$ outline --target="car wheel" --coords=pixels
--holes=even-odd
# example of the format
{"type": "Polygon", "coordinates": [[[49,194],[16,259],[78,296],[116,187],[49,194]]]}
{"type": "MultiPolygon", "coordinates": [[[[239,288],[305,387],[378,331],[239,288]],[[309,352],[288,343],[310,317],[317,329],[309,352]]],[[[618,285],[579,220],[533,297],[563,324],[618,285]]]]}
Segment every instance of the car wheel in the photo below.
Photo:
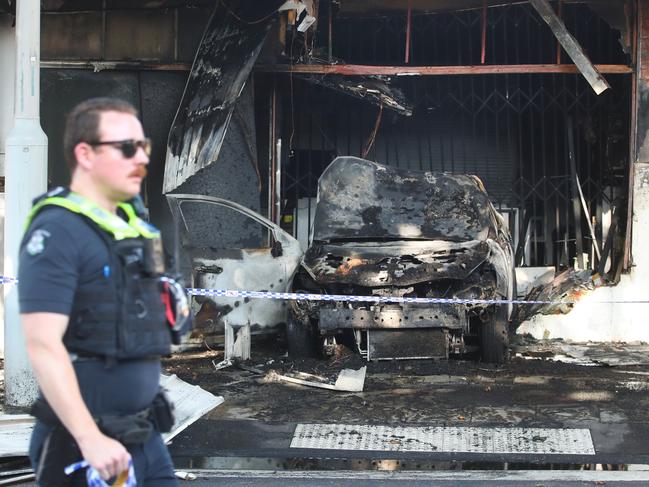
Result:
{"type": "Polygon", "coordinates": [[[494,311],[492,318],[481,326],[481,347],[482,361],[490,363],[501,364],[506,362],[509,356],[509,325],[507,317],[507,306],[499,305],[494,311]]]}
{"type": "Polygon", "coordinates": [[[294,358],[310,358],[315,356],[315,344],[313,328],[310,322],[305,322],[294,316],[293,312],[289,311],[288,316],[286,330],[286,334],[288,353],[289,357],[294,358]]]}

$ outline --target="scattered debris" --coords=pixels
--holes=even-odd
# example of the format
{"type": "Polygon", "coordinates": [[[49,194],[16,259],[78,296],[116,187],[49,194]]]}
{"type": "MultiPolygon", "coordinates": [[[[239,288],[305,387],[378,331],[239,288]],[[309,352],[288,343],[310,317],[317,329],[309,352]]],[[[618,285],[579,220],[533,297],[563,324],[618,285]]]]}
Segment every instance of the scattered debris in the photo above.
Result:
{"type": "Polygon", "coordinates": [[[237,362],[236,366],[241,369],[245,371],[251,372],[251,373],[259,375],[264,375],[265,373],[262,369],[250,366],[245,365],[237,362]]]}
{"type": "Polygon", "coordinates": [[[10,414],[2,414],[0,417],[0,457],[6,457],[27,456],[29,441],[33,427],[34,419],[32,416],[25,414],[14,415],[10,414]]]}
{"type": "Polygon", "coordinates": [[[175,407],[175,417],[176,421],[172,430],[168,433],[163,434],[164,442],[168,442],[179,433],[217,406],[224,402],[223,397],[214,395],[200,387],[183,381],[174,374],[169,376],[163,374],[160,381],[161,385],[167,390],[170,398],[173,402],[175,407]]]}
{"type": "Polygon", "coordinates": [[[591,272],[587,270],[579,271],[569,269],[556,276],[550,283],[532,288],[525,299],[531,301],[551,301],[553,304],[540,304],[520,306],[517,307],[512,321],[518,325],[538,314],[568,314],[572,309],[574,303],[596,288],[591,277],[591,272]]]}
{"type": "Polygon", "coordinates": [[[217,371],[227,368],[233,365],[233,361],[229,359],[221,361],[217,364],[213,359],[212,363],[214,367],[217,371]]]}
{"type": "Polygon", "coordinates": [[[184,471],[176,471],[175,474],[176,477],[182,480],[196,480],[197,476],[193,473],[184,471]]]}
{"type": "Polygon", "coordinates": [[[573,363],[581,365],[620,366],[645,365],[649,363],[649,345],[637,343],[600,343],[596,342],[578,343],[560,340],[547,340],[531,341],[527,338],[525,344],[514,346],[512,351],[518,356],[530,359],[544,359],[567,363],[573,363]]]}
{"type": "Polygon", "coordinates": [[[364,366],[357,370],[347,369],[343,369],[339,374],[334,384],[328,382],[326,378],[316,375],[299,372],[295,372],[290,375],[283,375],[273,371],[269,372],[265,377],[265,381],[270,382],[278,382],[282,381],[311,387],[348,392],[362,392],[363,390],[367,366],[364,366]]]}
{"type": "Polygon", "coordinates": [[[517,296],[524,297],[534,288],[546,285],[551,283],[555,276],[555,266],[547,266],[545,267],[518,267],[515,269],[516,273],[517,296]]]}

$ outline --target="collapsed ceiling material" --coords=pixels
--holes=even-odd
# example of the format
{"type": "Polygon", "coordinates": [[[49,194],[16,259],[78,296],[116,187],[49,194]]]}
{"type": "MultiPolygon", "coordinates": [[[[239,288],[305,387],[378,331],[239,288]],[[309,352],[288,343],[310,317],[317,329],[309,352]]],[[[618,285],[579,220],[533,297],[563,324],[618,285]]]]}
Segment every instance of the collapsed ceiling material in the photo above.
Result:
{"type": "Polygon", "coordinates": [[[407,100],[402,91],[398,88],[390,85],[390,79],[382,76],[361,76],[349,77],[341,75],[317,75],[300,75],[299,77],[311,83],[324,87],[361,99],[368,101],[370,103],[390,109],[402,115],[411,116],[413,108],[412,104],[407,100]]]}
{"type": "Polygon", "coordinates": [[[217,160],[237,101],[243,89],[274,19],[278,2],[264,3],[264,8],[259,8],[259,2],[252,0],[243,0],[227,5],[223,2],[218,2],[209,21],[194,61],[181,102],[170,131],[167,147],[163,192],[167,193],[174,190],[190,177],[217,160]]]}

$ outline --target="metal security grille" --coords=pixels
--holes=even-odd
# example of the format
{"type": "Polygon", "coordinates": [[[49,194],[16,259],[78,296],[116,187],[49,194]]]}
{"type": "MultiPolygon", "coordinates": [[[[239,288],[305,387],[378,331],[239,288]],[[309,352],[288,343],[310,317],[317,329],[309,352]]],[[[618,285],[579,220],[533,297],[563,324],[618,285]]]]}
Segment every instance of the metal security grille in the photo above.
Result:
{"type": "Polygon", "coordinates": [[[424,452],[457,452],[499,454],[542,454],[565,455],[594,455],[595,451],[589,429],[515,428],[458,427],[392,426],[324,424],[297,424],[290,448],[375,451],[424,452]]]}
{"type": "MultiPolygon", "coordinates": [[[[367,158],[392,166],[414,169],[476,174],[482,179],[493,202],[512,217],[510,229],[519,248],[517,264],[571,266],[577,253],[577,229],[582,236],[581,247],[583,252],[592,254],[592,239],[581,209],[578,227],[575,222],[572,182],[575,175],[579,178],[600,248],[610,228],[612,206],[621,217],[626,206],[629,125],[629,77],[625,75],[607,76],[613,88],[609,94],[597,97],[580,76],[556,74],[411,78],[397,81],[415,107],[413,117],[405,117],[385,111],[367,158]],[[567,133],[569,129],[573,132],[576,169],[571,171],[567,133]]],[[[379,112],[377,107],[295,80],[292,96],[294,106],[309,106],[308,110],[296,111],[292,119],[285,120],[283,134],[292,134],[292,145],[283,164],[283,214],[292,216],[295,235],[307,233],[315,202],[318,175],[336,155],[362,156],[379,112]]]]}
{"type": "MultiPolygon", "coordinates": [[[[560,269],[572,266],[579,255],[586,254],[586,267],[595,268],[594,240],[602,249],[612,227],[616,228],[610,269],[616,269],[620,258],[626,217],[629,153],[631,75],[606,75],[612,89],[598,97],[579,74],[494,74],[480,76],[395,77],[390,81],[413,105],[413,116],[406,117],[363,101],[309,83],[292,74],[277,78],[281,96],[282,180],[281,197],[285,226],[306,245],[314,210],[318,176],[334,157],[342,155],[362,156],[392,166],[412,169],[476,174],[482,179],[493,202],[507,215],[517,252],[517,265],[553,265],[560,269]],[[588,213],[583,209],[573,185],[577,178],[581,184],[588,213]],[[586,223],[593,223],[594,239],[586,223]],[[570,163],[570,153],[574,154],[574,168],[570,163]],[[575,144],[568,144],[570,131],[575,144]]],[[[569,62],[547,27],[529,5],[515,5],[487,10],[486,64],[506,64],[569,62]]],[[[415,13],[413,19],[411,65],[457,65],[480,64],[481,10],[438,14],[415,13]]],[[[373,64],[403,64],[404,16],[399,14],[339,17],[334,21],[333,54],[348,63],[373,64]]],[[[628,63],[628,59],[619,42],[619,34],[585,5],[564,4],[562,15],[568,27],[595,63],[628,63]]],[[[328,42],[321,31],[312,52],[328,42]]]]}
{"type": "MultiPolygon", "coordinates": [[[[410,49],[409,64],[423,66],[477,65],[481,63],[482,25],[484,12],[480,9],[439,13],[413,10],[410,49]]],[[[485,64],[523,64],[571,62],[558,46],[556,39],[536,11],[527,3],[487,9],[486,13],[485,64]]],[[[351,15],[338,14],[333,22],[333,32],[332,53],[334,58],[350,64],[404,65],[407,30],[407,11],[378,12],[370,9],[366,13],[351,15]]],[[[601,19],[595,12],[585,5],[563,3],[560,14],[566,26],[596,64],[623,64],[629,61],[619,45],[620,34],[601,19]]],[[[319,28],[315,53],[316,57],[326,50],[317,46],[327,46],[328,33],[326,28],[319,28]]],[[[323,6],[322,19],[328,19],[328,2],[320,2],[323,6]]]]}

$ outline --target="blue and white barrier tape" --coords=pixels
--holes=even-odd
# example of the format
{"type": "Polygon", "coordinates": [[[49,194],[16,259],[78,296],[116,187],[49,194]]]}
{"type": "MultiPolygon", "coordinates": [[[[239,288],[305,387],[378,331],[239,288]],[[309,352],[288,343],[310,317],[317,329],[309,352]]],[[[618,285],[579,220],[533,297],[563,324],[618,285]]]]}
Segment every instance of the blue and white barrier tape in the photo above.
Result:
{"type": "MultiPolygon", "coordinates": [[[[433,298],[389,296],[363,296],[305,293],[274,292],[268,291],[245,291],[221,289],[187,288],[187,292],[191,295],[213,297],[243,298],[280,300],[315,301],[386,303],[412,303],[435,304],[459,304],[464,305],[481,304],[573,304],[569,301],[520,300],[484,299],[433,298]]],[[[11,277],[0,276],[0,285],[18,283],[18,279],[11,277]]]]}
{"type": "Polygon", "coordinates": [[[571,304],[573,302],[565,301],[519,300],[481,299],[435,298],[389,296],[365,296],[322,294],[260,291],[247,291],[191,288],[186,289],[189,294],[201,296],[218,297],[265,299],[312,301],[355,302],[384,303],[413,303],[436,304],[460,304],[464,305],[475,304],[571,304]]]}
{"type": "MultiPolygon", "coordinates": [[[[575,301],[527,300],[483,299],[433,298],[390,296],[363,296],[305,293],[274,292],[266,291],[245,291],[221,289],[187,288],[188,294],[197,296],[258,299],[312,301],[355,302],[378,303],[409,303],[432,304],[454,304],[467,305],[478,304],[482,305],[499,304],[532,305],[573,305],[575,301]]],[[[649,304],[649,300],[612,300],[610,301],[599,301],[590,304],[649,304]]],[[[0,275],[0,285],[7,284],[17,284],[19,279],[0,275]]]]}
{"type": "MultiPolygon", "coordinates": [[[[87,468],[86,475],[87,483],[88,487],[110,487],[101,477],[97,471],[84,460],[79,462],[74,463],[66,467],[64,471],[67,476],[81,469],[87,468]]],[[[123,473],[119,475],[112,487],[137,487],[137,483],[132,462],[133,461],[129,461],[129,465],[127,477],[123,479],[123,473]]]]}

